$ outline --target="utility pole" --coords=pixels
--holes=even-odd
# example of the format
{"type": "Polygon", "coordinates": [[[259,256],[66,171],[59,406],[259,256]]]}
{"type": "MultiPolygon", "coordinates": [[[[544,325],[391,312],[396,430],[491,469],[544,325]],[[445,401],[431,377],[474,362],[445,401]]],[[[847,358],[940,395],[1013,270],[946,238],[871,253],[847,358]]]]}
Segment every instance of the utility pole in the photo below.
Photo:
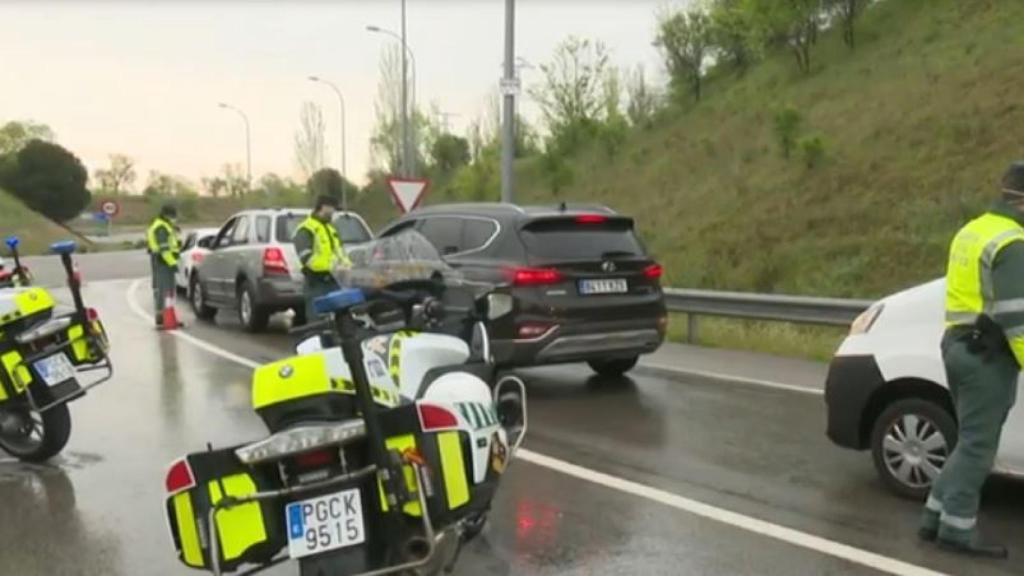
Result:
{"type": "Polygon", "coordinates": [[[331,82],[317,76],[309,76],[308,79],[313,82],[323,83],[329,87],[334,91],[338,98],[340,106],[341,136],[341,156],[340,171],[343,180],[342,191],[342,207],[344,211],[348,211],[347,196],[347,191],[346,148],[346,109],[344,96],[338,87],[331,82]]]}
{"type": "Polygon", "coordinates": [[[402,168],[403,176],[408,177],[412,176],[411,169],[411,162],[409,140],[410,135],[408,101],[408,64],[407,55],[408,51],[406,17],[406,0],[401,0],[401,32],[402,54],[402,86],[401,90],[402,108],[402,142],[403,146],[402,163],[402,168]]]}
{"type": "Polygon", "coordinates": [[[252,188],[252,173],[251,150],[251,140],[250,125],[248,117],[241,109],[226,103],[222,102],[218,104],[220,108],[233,111],[239,115],[243,120],[245,128],[246,146],[247,185],[246,192],[251,192],[252,188]]]}
{"type": "Polygon", "coordinates": [[[519,86],[516,74],[516,65],[514,45],[515,23],[515,0],[505,0],[505,42],[504,75],[501,84],[504,102],[503,120],[502,159],[502,178],[501,201],[507,203],[514,203],[514,182],[513,167],[515,155],[515,101],[519,86]]]}

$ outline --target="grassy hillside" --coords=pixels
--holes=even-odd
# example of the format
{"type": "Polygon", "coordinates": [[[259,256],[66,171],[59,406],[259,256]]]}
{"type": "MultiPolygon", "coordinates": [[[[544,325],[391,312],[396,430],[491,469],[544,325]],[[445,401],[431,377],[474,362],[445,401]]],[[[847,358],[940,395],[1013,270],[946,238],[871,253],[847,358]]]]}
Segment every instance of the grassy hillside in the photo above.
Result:
{"type": "MultiPolygon", "coordinates": [[[[19,199],[0,189],[0,240],[16,234],[21,241],[20,251],[24,254],[38,254],[46,252],[50,244],[59,240],[74,239],[81,244],[83,239],[75,237],[72,233],[27,207],[19,199]]],[[[8,250],[3,246],[2,253],[7,256],[8,250]]]]}
{"type": "MultiPolygon", "coordinates": [[[[1024,156],[1024,2],[989,0],[887,0],[872,7],[860,22],[857,51],[848,51],[837,33],[825,33],[813,53],[814,69],[809,76],[800,75],[789,52],[774,54],[740,78],[730,74],[709,79],[704,102],[665,110],[653,130],[635,132],[613,158],[601,150],[586,151],[572,161],[574,182],[558,199],[599,201],[636,216],[649,246],[666,265],[669,285],[839,296],[877,296],[941,274],[949,237],[968,216],[985,207],[998,189],[998,177],[1009,161],[1024,156]],[[788,105],[801,111],[807,135],[821,135],[826,145],[825,163],[811,170],[797,159],[783,160],[772,132],[775,113],[788,105]]],[[[519,166],[519,202],[554,201],[535,160],[519,166]]]]}

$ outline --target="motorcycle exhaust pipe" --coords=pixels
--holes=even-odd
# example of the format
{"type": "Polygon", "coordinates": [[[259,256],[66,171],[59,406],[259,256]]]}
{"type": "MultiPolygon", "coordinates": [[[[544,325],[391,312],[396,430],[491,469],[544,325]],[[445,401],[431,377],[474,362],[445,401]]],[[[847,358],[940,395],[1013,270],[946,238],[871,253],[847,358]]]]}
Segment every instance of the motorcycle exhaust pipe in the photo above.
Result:
{"type": "Polygon", "coordinates": [[[415,536],[408,539],[402,547],[403,555],[406,560],[412,562],[417,562],[426,560],[433,552],[433,548],[428,540],[419,536],[415,536]]]}

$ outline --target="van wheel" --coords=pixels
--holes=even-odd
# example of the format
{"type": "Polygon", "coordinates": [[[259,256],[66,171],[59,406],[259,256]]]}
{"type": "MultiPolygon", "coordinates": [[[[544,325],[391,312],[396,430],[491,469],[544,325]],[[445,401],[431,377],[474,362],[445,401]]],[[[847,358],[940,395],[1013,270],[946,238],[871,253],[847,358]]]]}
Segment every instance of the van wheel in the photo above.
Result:
{"type": "Polygon", "coordinates": [[[875,421],[871,438],[871,450],[877,473],[887,487],[900,496],[921,501],[926,498],[939,473],[951,454],[956,442],[957,426],[952,414],[936,403],[920,399],[902,399],[890,405],[875,421]]]}
{"type": "Polygon", "coordinates": [[[589,366],[599,375],[605,377],[621,377],[635,367],[638,362],[639,356],[632,357],[606,360],[592,360],[588,362],[589,366]]]}
{"type": "Polygon", "coordinates": [[[268,324],[270,314],[266,309],[257,304],[255,292],[250,281],[245,281],[238,293],[238,303],[239,319],[244,328],[249,332],[254,333],[264,331],[268,324]]]}

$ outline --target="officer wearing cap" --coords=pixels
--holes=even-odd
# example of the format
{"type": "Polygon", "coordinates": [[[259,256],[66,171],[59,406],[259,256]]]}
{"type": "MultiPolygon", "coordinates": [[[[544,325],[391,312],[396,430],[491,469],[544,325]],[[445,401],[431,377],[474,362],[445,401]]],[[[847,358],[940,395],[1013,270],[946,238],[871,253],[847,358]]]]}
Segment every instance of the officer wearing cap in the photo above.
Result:
{"type": "Polygon", "coordinates": [[[944,549],[975,556],[1005,558],[1009,554],[1004,546],[983,542],[976,529],[981,488],[993,466],[1004,422],[1016,399],[1018,375],[1024,363],[1024,161],[1011,164],[1003,178],[1001,199],[987,212],[964,226],[951,242],[947,272],[946,331],[942,341],[942,351],[947,377],[959,424],[957,444],[934,484],[926,504],[919,533],[923,539],[938,542],[944,549]]]}
{"type": "Polygon", "coordinates": [[[180,254],[180,244],[177,232],[176,222],[178,214],[176,208],[170,204],[166,204],[161,209],[160,213],[152,222],[147,232],[147,245],[151,258],[152,286],[154,299],[155,321],[158,327],[163,326],[163,313],[168,297],[172,297],[176,289],[175,276],[177,271],[180,254]]]}
{"type": "Polygon", "coordinates": [[[324,195],[317,198],[313,211],[300,225],[295,234],[293,242],[301,263],[304,280],[304,290],[306,318],[312,320],[315,315],[312,304],[315,299],[340,288],[332,273],[337,269],[351,266],[338,233],[332,222],[339,203],[336,198],[324,195]]]}

